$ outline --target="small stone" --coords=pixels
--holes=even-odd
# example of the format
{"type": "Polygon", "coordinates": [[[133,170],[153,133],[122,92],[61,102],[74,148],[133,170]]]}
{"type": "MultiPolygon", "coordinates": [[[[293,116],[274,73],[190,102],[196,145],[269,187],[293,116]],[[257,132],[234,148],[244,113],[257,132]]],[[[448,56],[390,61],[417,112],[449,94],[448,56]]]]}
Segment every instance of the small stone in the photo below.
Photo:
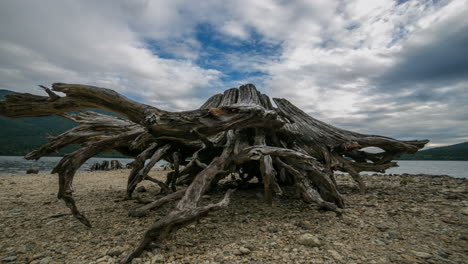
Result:
{"type": "Polygon", "coordinates": [[[457,200],[461,199],[461,196],[460,196],[456,194],[449,194],[444,197],[448,200],[457,200]]]}
{"type": "Polygon", "coordinates": [[[164,261],[164,256],[160,254],[157,254],[153,256],[151,260],[151,264],[163,263],[164,261]]]}
{"type": "Polygon", "coordinates": [[[122,254],[124,250],[122,248],[116,247],[118,248],[113,248],[109,250],[108,249],[107,255],[112,257],[116,257],[122,254]]]}
{"type": "Polygon", "coordinates": [[[42,259],[41,260],[39,263],[40,264],[49,264],[52,260],[52,258],[50,257],[46,257],[42,259]]]}
{"type": "Polygon", "coordinates": [[[127,232],[125,231],[127,230],[120,229],[122,230],[119,230],[115,231],[114,235],[117,236],[119,236],[127,232]]]}
{"type": "Polygon", "coordinates": [[[386,245],[387,244],[383,241],[378,239],[376,239],[374,243],[377,245],[382,246],[386,245]]]}
{"type": "Polygon", "coordinates": [[[140,193],[145,192],[147,191],[145,187],[144,186],[140,186],[136,188],[135,191],[140,193]]]}
{"type": "Polygon", "coordinates": [[[251,251],[255,250],[255,246],[253,244],[249,243],[245,243],[244,246],[246,248],[250,250],[251,251]]]}
{"type": "Polygon", "coordinates": [[[438,255],[443,258],[446,259],[448,259],[450,254],[444,251],[440,250],[439,252],[438,250],[438,255]]]}
{"type": "Polygon", "coordinates": [[[418,259],[417,259],[412,256],[404,254],[401,254],[400,257],[405,260],[409,261],[411,263],[418,263],[418,259]]]}
{"type": "Polygon", "coordinates": [[[131,210],[129,210],[128,215],[134,217],[143,217],[147,215],[147,212],[133,209],[131,210]]]}
{"type": "Polygon", "coordinates": [[[38,253],[40,254],[36,254],[32,256],[32,260],[41,259],[39,258],[44,258],[45,256],[45,254],[43,253],[38,253]]]}
{"type": "Polygon", "coordinates": [[[27,169],[26,174],[37,174],[39,173],[39,169],[35,168],[29,168],[31,169],[27,169]]]}
{"type": "Polygon", "coordinates": [[[387,233],[389,238],[392,239],[402,239],[402,237],[400,233],[401,232],[395,231],[390,231],[388,232],[387,233]]]}
{"type": "Polygon", "coordinates": [[[388,230],[390,228],[386,225],[382,224],[377,224],[376,227],[378,230],[384,232],[388,230]]]}
{"type": "Polygon", "coordinates": [[[131,264],[141,264],[142,263],[142,259],[140,258],[134,258],[131,262],[131,264]]]}
{"type": "Polygon", "coordinates": [[[96,260],[97,263],[102,263],[106,262],[107,264],[109,257],[110,256],[104,256],[96,260]]]}
{"type": "Polygon", "coordinates": [[[343,258],[337,251],[333,250],[328,250],[328,251],[332,256],[335,259],[339,261],[343,261],[343,258]]]}
{"type": "Polygon", "coordinates": [[[242,253],[244,255],[250,254],[251,252],[251,250],[245,247],[240,247],[239,249],[240,253],[242,253]]]}
{"type": "Polygon", "coordinates": [[[4,257],[3,262],[12,262],[16,260],[17,258],[17,256],[11,256],[9,257],[5,258],[4,257]]]}
{"type": "Polygon", "coordinates": [[[416,251],[412,251],[413,255],[420,258],[427,259],[431,258],[432,256],[431,254],[424,252],[416,251]]]}
{"type": "Polygon", "coordinates": [[[278,227],[274,226],[271,226],[267,228],[268,231],[272,233],[276,233],[280,231],[279,230],[278,227]]]}
{"type": "Polygon", "coordinates": [[[301,228],[304,229],[308,230],[313,228],[313,225],[308,221],[300,221],[295,223],[296,226],[301,228]]]}
{"type": "Polygon", "coordinates": [[[214,224],[207,224],[204,226],[208,229],[217,229],[218,227],[214,224]]]}
{"type": "Polygon", "coordinates": [[[464,215],[468,215],[468,207],[465,207],[461,209],[460,212],[460,213],[464,215]]]}
{"type": "Polygon", "coordinates": [[[95,238],[90,241],[90,242],[94,244],[98,244],[101,243],[101,240],[97,238],[95,238]]]}
{"type": "Polygon", "coordinates": [[[298,243],[309,247],[320,247],[321,245],[321,243],[319,239],[315,236],[311,234],[307,233],[302,235],[298,238],[298,243]]]}

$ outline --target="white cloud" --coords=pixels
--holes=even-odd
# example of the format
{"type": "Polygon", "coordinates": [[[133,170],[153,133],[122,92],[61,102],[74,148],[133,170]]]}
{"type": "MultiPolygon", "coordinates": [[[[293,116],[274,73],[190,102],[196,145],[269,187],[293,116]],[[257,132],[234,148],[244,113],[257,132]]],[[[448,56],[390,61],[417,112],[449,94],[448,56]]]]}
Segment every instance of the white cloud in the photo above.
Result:
{"type": "Polygon", "coordinates": [[[228,35],[241,39],[245,39],[248,37],[248,33],[244,26],[239,23],[235,21],[228,21],[220,28],[221,32],[228,35]]]}
{"type": "Polygon", "coordinates": [[[1,25],[0,56],[1,60],[0,73],[2,88],[20,91],[41,92],[35,88],[37,84],[47,84],[54,82],[84,83],[105,86],[126,94],[132,95],[143,101],[157,100],[164,101],[169,109],[179,109],[197,107],[192,98],[201,87],[207,87],[217,83],[220,72],[210,69],[203,69],[189,60],[164,59],[154,54],[139,35],[131,29],[127,21],[117,14],[108,13],[104,7],[85,1],[81,2],[75,1],[12,1],[1,3],[0,20],[1,25]],[[186,98],[186,106],[179,101],[186,98]],[[172,98],[178,98],[178,103],[173,103],[172,98]]]}
{"type": "MultiPolygon", "coordinates": [[[[399,95],[390,95],[380,82],[393,70],[406,65],[412,54],[431,54],[431,44],[463,31],[465,25],[462,21],[468,8],[467,0],[440,1],[412,0],[400,4],[396,1],[378,0],[334,1],[330,0],[310,1],[249,0],[229,1],[204,0],[196,1],[183,0],[59,1],[0,1],[0,70],[1,88],[37,92],[33,85],[58,81],[95,84],[113,88],[132,97],[170,110],[195,108],[212,90],[219,90],[243,82],[253,82],[272,96],[287,98],[308,112],[323,120],[355,130],[374,131],[391,136],[401,136],[425,130],[427,126],[441,135],[439,129],[419,120],[427,120],[426,114],[455,131],[452,137],[459,139],[468,137],[466,133],[458,130],[460,117],[449,109],[454,103],[462,109],[463,95],[454,101],[453,96],[466,88],[466,78],[448,81],[422,89],[423,83],[413,83],[408,87],[400,87],[399,95]],[[197,35],[200,25],[210,25],[216,38],[230,45],[261,45],[256,51],[243,50],[222,54],[217,58],[219,69],[199,66],[211,51],[197,35]],[[232,71],[264,73],[221,82],[221,77],[228,77],[222,70],[227,67],[232,71]],[[277,47],[270,53],[261,49],[271,46],[277,47]],[[432,109],[437,109],[441,113],[438,117],[432,109]]],[[[391,78],[403,78],[403,74],[398,72],[391,78]]],[[[436,140],[451,141],[447,135],[436,140]]],[[[436,63],[429,58],[424,64],[436,63]]]]}

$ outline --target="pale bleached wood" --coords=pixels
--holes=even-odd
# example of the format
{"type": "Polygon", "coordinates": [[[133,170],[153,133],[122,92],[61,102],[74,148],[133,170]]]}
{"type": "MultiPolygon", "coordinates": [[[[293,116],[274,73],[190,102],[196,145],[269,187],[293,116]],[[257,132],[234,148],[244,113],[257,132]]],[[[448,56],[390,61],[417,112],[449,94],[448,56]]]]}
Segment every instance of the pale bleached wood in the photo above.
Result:
{"type": "Polygon", "coordinates": [[[161,242],[182,227],[202,217],[211,211],[226,206],[229,200],[230,190],[221,202],[205,206],[198,206],[202,195],[209,190],[215,190],[216,185],[227,176],[240,177],[240,184],[247,184],[254,178],[263,183],[265,200],[271,205],[274,193],[281,195],[283,186],[294,183],[298,194],[308,203],[316,203],[322,208],[341,214],[345,203],[333,174],[337,170],[348,172],[357,183],[360,190],[365,192],[365,183],[359,175],[361,171],[382,171],[397,165],[392,160],[402,154],[415,152],[426,144],[428,140],[402,141],[383,136],[362,134],[338,128],[315,119],[285,99],[273,98],[276,107],[272,105],[269,97],[261,93],[251,84],[229,89],[208,99],[200,108],[191,111],[171,112],[131,100],[109,89],[84,85],[55,83],[51,89],[42,87],[48,96],[40,96],[28,94],[9,94],[0,103],[0,115],[13,118],[58,115],[76,122],[78,126],[60,135],[50,138],[50,142],[25,156],[29,159],[37,159],[71,144],[80,144],[79,149],[61,159],[53,171],[59,174],[59,198],[64,200],[74,216],[88,227],[92,224],[78,209],[73,198],[73,178],[77,169],[88,159],[103,151],[116,151],[135,158],[127,185],[127,198],[131,198],[132,192],[139,182],[146,179],[160,185],[166,196],[147,205],[130,211],[130,215],[145,216],[150,210],[170,201],[179,200],[171,212],[160,219],[148,229],[138,247],[126,257],[123,263],[127,263],[141,254],[151,242],[161,242]],[[161,159],[173,164],[174,170],[168,173],[165,181],[147,176],[149,170],[161,159]],[[102,109],[116,113],[123,118],[91,112],[68,113],[86,109],[102,109]],[[365,151],[365,147],[377,147],[382,149],[382,153],[370,153],[365,151]],[[176,191],[176,184],[187,184],[187,189],[176,191]],[[54,92],[64,93],[63,98],[54,92]]]}

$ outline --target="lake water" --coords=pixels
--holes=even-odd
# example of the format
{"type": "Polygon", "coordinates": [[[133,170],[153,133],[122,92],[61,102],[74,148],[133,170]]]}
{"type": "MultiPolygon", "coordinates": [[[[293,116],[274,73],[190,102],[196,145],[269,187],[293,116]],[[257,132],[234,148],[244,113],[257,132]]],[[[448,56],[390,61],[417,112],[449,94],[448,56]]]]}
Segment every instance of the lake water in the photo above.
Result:
{"type": "Polygon", "coordinates": [[[422,161],[414,160],[402,160],[398,162],[399,167],[391,168],[386,171],[386,174],[400,174],[404,173],[413,174],[422,174],[443,175],[447,175],[458,178],[468,178],[468,161],[434,161],[426,160],[422,161]]]}
{"type": "MultiPolygon", "coordinates": [[[[26,173],[26,170],[30,168],[37,168],[40,172],[44,173],[45,172],[50,173],[51,171],[59,161],[62,157],[42,157],[39,161],[27,160],[20,156],[0,156],[0,174],[22,174],[26,173]]],[[[97,162],[101,162],[105,160],[117,160],[121,162],[123,166],[133,161],[133,159],[119,158],[91,158],[82,165],[79,170],[82,171],[89,171],[92,165],[97,162]]],[[[163,163],[157,163],[154,167],[161,167],[163,163]]]]}
{"type": "MultiPolygon", "coordinates": [[[[418,174],[448,175],[450,176],[460,178],[468,178],[468,161],[397,161],[400,167],[392,168],[386,171],[387,174],[403,174],[401,173],[418,174]]],[[[38,168],[42,172],[50,172],[61,158],[62,157],[44,157],[37,161],[30,161],[18,156],[0,156],[0,174],[24,174],[28,168],[38,168]]],[[[115,159],[120,161],[124,166],[134,159],[106,158],[91,158],[84,164],[83,164],[79,170],[84,171],[88,170],[96,162],[101,162],[104,160],[110,160],[115,159]]],[[[160,162],[154,167],[161,167],[164,163],[160,162]]]]}

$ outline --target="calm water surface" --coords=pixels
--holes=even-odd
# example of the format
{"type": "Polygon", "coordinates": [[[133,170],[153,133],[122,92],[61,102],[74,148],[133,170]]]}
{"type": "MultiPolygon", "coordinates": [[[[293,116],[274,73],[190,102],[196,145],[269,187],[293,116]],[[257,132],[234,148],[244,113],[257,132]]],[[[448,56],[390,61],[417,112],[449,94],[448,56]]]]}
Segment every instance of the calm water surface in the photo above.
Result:
{"type": "Polygon", "coordinates": [[[414,174],[421,174],[444,175],[448,175],[453,177],[462,178],[468,178],[468,161],[427,161],[429,160],[420,161],[414,160],[408,161],[403,160],[398,162],[399,167],[392,168],[387,170],[386,173],[399,174],[405,173],[414,174]]]}
{"type": "MultiPolygon", "coordinates": [[[[22,174],[26,173],[26,170],[30,168],[35,168],[39,169],[40,173],[50,173],[55,166],[62,157],[42,157],[39,161],[26,160],[20,156],[0,156],[0,174],[22,174]]],[[[119,160],[123,166],[133,161],[133,159],[117,158],[91,158],[82,165],[79,170],[82,171],[88,171],[93,164],[97,162],[101,162],[105,160],[119,160]]],[[[157,163],[154,167],[159,167],[163,164],[157,163]]]]}
{"type": "MultiPolygon", "coordinates": [[[[397,161],[400,167],[392,168],[386,171],[386,173],[399,174],[405,173],[414,174],[448,175],[453,177],[462,178],[468,178],[468,161],[397,161]]],[[[37,161],[30,161],[26,160],[22,157],[16,156],[0,156],[0,174],[24,174],[28,168],[38,168],[42,173],[47,172],[48,174],[61,158],[59,157],[44,157],[37,161]]],[[[81,166],[79,170],[84,171],[88,170],[96,162],[101,162],[104,160],[111,160],[117,158],[92,158],[81,166]]],[[[118,159],[124,166],[134,159],[118,159]]],[[[164,164],[160,162],[154,167],[160,167],[164,164]]]]}

